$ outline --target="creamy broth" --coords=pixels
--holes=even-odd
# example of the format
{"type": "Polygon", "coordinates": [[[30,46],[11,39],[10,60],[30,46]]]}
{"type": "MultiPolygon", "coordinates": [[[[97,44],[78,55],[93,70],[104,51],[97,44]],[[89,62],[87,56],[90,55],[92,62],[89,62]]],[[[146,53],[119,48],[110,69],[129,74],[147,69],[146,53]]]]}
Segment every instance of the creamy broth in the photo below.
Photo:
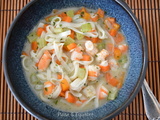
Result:
{"type": "Polygon", "coordinates": [[[103,10],[100,9],[96,10],[87,9],[82,7],[83,8],[70,8],[59,10],[53,10],[51,14],[47,16],[38,23],[29,34],[27,37],[28,39],[24,46],[22,53],[22,66],[23,66],[25,75],[29,84],[36,95],[43,101],[49,104],[55,108],[65,111],[75,111],[73,112],[90,110],[101,106],[111,100],[116,99],[119,91],[123,85],[129,64],[129,58],[128,47],[127,43],[118,23],[117,23],[115,18],[105,15],[103,10]]]}

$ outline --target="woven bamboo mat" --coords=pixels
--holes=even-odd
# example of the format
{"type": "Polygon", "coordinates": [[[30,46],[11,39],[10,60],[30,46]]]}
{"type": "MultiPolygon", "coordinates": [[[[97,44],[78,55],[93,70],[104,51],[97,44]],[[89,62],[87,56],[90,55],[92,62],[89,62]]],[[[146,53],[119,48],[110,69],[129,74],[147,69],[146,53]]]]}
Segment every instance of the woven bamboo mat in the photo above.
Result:
{"type": "MultiPolygon", "coordinates": [[[[153,92],[157,98],[160,103],[160,0],[125,0],[126,3],[128,3],[134,13],[140,22],[140,24],[141,24],[145,34],[148,42],[149,54],[149,58],[148,67],[146,75],[146,78],[153,92]]],[[[14,98],[9,89],[6,83],[3,72],[2,62],[0,62],[0,120],[36,120],[36,118],[35,118],[25,111],[17,102],[14,98]]],[[[2,52],[4,40],[8,29],[11,24],[13,20],[21,9],[31,0],[0,0],[0,61],[2,61],[2,52]]],[[[145,113],[143,103],[142,94],[140,91],[139,93],[130,105],[116,117],[112,120],[147,120],[146,114],[145,113]]]]}

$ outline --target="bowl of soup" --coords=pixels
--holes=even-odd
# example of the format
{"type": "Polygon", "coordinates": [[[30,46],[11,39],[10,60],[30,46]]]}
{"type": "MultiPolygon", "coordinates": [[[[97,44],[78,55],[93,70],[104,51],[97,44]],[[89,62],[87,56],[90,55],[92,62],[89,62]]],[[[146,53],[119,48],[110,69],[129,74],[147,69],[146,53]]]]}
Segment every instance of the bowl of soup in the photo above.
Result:
{"type": "Polygon", "coordinates": [[[88,120],[107,119],[111,119],[127,107],[137,94],[142,84],[145,75],[147,59],[147,50],[146,41],[141,27],[128,6],[122,1],[115,1],[109,0],[103,1],[95,0],[94,2],[91,0],[86,1],[62,0],[48,0],[46,1],[40,0],[38,1],[33,1],[26,5],[11,25],[6,38],[3,54],[4,70],[7,82],[13,94],[19,103],[32,115],[39,119],[55,119],[59,120],[66,119],[83,119],[88,120]]]}

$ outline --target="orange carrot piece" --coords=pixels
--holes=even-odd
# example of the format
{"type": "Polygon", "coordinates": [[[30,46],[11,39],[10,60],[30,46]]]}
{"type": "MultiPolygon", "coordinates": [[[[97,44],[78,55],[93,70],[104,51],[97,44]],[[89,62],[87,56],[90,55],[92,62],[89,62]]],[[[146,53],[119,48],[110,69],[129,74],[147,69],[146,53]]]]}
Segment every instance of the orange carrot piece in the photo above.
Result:
{"type": "Polygon", "coordinates": [[[68,93],[68,98],[65,99],[70,103],[75,103],[76,99],[71,93],[68,93]]]}
{"type": "Polygon", "coordinates": [[[71,31],[71,35],[70,33],[69,38],[70,36],[73,40],[75,37],[75,33],[72,29],[71,31]]]}
{"type": "Polygon", "coordinates": [[[102,72],[106,72],[110,70],[110,66],[108,65],[109,66],[105,66],[99,65],[100,69],[102,72]]]}
{"type": "Polygon", "coordinates": [[[115,37],[117,33],[117,30],[113,28],[109,31],[109,32],[111,36],[115,37]]]}
{"type": "Polygon", "coordinates": [[[56,63],[59,65],[61,65],[61,63],[57,58],[56,63]]]}
{"type": "Polygon", "coordinates": [[[93,22],[97,22],[99,18],[100,17],[96,14],[93,18],[92,16],[91,19],[93,22]]]}
{"type": "Polygon", "coordinates": [[[126,45],[122,45],[122,48],[120,49],[122,53],[124,53],[128,50],[128,46],[126,45]]]}
{"type": "Polygon", "coordinates": [[[101,9],[100,8],[97,10],[97,13],[101,19],[102,18],[104,17],[104,13],[106,13],[101,9]]]}
{"type": "Polygon", "coordinates": [[[62,18],[62,21],[69,22],[73,21],[72,20],[72,18],[68,16],[66,16],[62,18]]]}
{"type": "Polygon", "coordinates": [[[91,38],[91,41],[94,43],[98,43],[100,39],[98,37],[96,38],[91,38]]]}
{"type": "Polygon", "coordinates": [[[64,79],[59,83],[61,83],[62,91],[66,91],[69,90],[69,84],[67,80],[65,79],[64,79]]]}
{"type": "Polygon", "coordinates": [[[44,24],[44,26],[43,27],[45,32],[47,32],[46,28],[48,25],[49,24],[44,24]]]}
{"type": "Polygon", "coordinates": [[[83,55],[83,58],[80,60],[85,61],[90,61],[90,59],[91,59],[89,55],[83,55]]]}
{"type": "Polygon", "coordinates": [[[45,70],[49,65],[51,61],[51,53],[50,55],[49,51],[46,50],[42,56],[38,63],[38,69],[41,70],[45,70]]]}
{"type": "Polygon", "coordinates": [[[28,56],[28,54],[24,51],[23,50],[22,55],[28,56]]]}
{"type": "Polygon", "coordinates": [[[38,45],[37,41],[33,41],[31,44],[32,51],[33,49],[34,51],[35,52],[36,52],[38,47],[38,45]]]}
{"type": "Polygon", "coordinates": [[[38,63],[36,63],[35,66],[38,67],[38,63]]]}
{"type": "Polygon", "coordinates": [[[120,49],[119,48],[115,48],[114,51],[114,58],[116,59],[120,59],[121,55],[122,54],[120,49]]]}
{"type": "Polygon", "coordinates": [[[85,68],[84,65],[80,65],[80,68],[85,68]]]}
{"type": "Polygon", "coordinates": [[[115,51],[114,50],[114,45],[112,43],[108,43],[107,46],[107,50],[111,52],[115,51]]]}
{"type": "Polygon", "coordinates": [[[83,18],[87,20],[90,20],[91,18],[89,13],[85,12],[84,13],[83,18]]]}
{"type": "Polygon", "coordinates": [[[94,71],[88,71],[88,76],[97,77],[97,73],[94,71]]]}
{"type": "Polygon", "coordinates": [[[49,54],[53,54],[55,50],[53,49],[48,51],[51,53],[49,54]]]}
{"type": "Polygon", "coordinates": [[[76,43],[72,43],[68,45],[67,44],[67,48],[69,51],[77,47],[76,43]]]}
{"type": "Polygon", "coordinates": [[[116,37],[114,39],[116,43],[117,44],[118,44],[124,40],[124,37],[121,33],[117,33],[116,37]]]}
{"type": "Polygon", "coordinates": [[[105,18],[111,23],[115,23],[116,21],[116,19],[112,17],[107,17],[109,18],[105,18]]]}
{"type": "Polygon", "coordinates": [[[38,37],[41,36],[41,35],[44,30],[44,29],[40,27],[37,29],[37,33],[36,33],[38,37]]]}
{"type": "Polygon", "coordinates": [[[63,18],[67,16],[67,13],[66,15],[63,11],[62,13],[57,16],[62,18],[63,21],[63,18]]]}
{"type": "Polygon", "coordinates": [[[65,97],[65,92],[63,91],[62,90],[59,96],[64,97],[65,97]]]}
{"type": "Polygon", "coordinates": [[[107,73],[106,76],[106,81],[111,85],[115,87],[119,84],[119,81],[115,78],[110,75],[110,73],[107,73]]]}
{"type": "Polygon", "coordinates": [[[44,95],[49,95],[54,91],[52,90],[56,87],[55,86],[52,82],[48,81],[44,83],[44,90],[43,88],[44,95]]]}
{"type": "Polygon", "coordinates": [[[81,12],[85,12],[83,13],[87,12],[86,8],[82,7],[83,8],[79,10],[74,14],[76,15],[77,14],[81,14],[81,12]]]}
{"type": "Polygon", "coordinates": [[[57,73],[57,78],[60,79],[62,79],[62,75],[58,74],[57,73]]]}

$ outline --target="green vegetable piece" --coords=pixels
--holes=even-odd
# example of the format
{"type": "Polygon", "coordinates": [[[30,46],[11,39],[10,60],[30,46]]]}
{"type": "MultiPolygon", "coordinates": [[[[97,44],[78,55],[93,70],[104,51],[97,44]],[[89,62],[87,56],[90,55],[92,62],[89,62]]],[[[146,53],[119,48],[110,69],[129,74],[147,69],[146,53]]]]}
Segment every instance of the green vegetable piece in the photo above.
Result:
{"type": "Polygon", "coordinates": [[[46,46],[47,43],[44,38],[38,38],[37,40],[39,49],[40,48],[44,48],[42,47],[46,46]]]}
{"type": "Polygon", "coordinates": [[[108,96],[108,100],[113,100],[117,97],[118,93],[118,88],[114,87],[110,90],[110,92],[108,96]]]}
{"type": "Polygon", "coordinates": [[[59,33],[63,32],[63,29],[61,28],[54,28],[53,32],[54,30],[54,33],[59,33]]]}
{"type": "Polygon", "coordinates": [[[84,38],[84,35],[80,34],[81,33],[76,33],[76,36],[78,40],[80,40],[84,38]]]}
{"type": "Polygon", "coordinates": [[[84,78],[86,73],[86,69],[84,68],[79,68],[78,71],[78,78],[79,78],[83,79],[84,78]]]}
{"type": "Polygon", "coordinates": [[[72,17],[74,16],[74,11],[73,10],[69,10],[68,12],[67,10],[67,16],[72,17]]]}
{"type": "Polygon", "coordinates": [[[56,16],[53,16],[49,18],[48,21],[49,22],[53,21],[51,20],[56,16]]]}
{"type": "Polygon", "coordinates": [[[36,84],[39,80],[34,72],[33,75],[32,73],[30,77],[30,81],[32,84],[36,84]]]}
{"type": "Polygon", "coordinates": [[[31,32],[27,37],[30,43],[34,41],[36,41],[36,40],[38,37],[36,34],[35,30],[34,32],[31,32]]]}
{"type": "Polygon", "coordinates": [[[128,59],[127,55],[123,55],[120,60],[117,61],[122,65],[125,64],[128,60],[128,59]]]}
{"type": "Polygon", "coordinates": [[[102,42],[98,44],[97,47],[100,52],[101,50],[106,48],[106,43],[102,42]]]}
{"type": "Polygon", "coordinates": [[[86,24],[81,25],[81,32],[88,32],[92,30],[92,27],[90,23],[86,23],[86,24]]]}
{"type": "Polygon", "coordinates": [[[66,41],[65,39],[64,45],[66,45],[66,46],[70,44],[75,42],[75,40],[70,37],[67,37],[66,41]]]}

